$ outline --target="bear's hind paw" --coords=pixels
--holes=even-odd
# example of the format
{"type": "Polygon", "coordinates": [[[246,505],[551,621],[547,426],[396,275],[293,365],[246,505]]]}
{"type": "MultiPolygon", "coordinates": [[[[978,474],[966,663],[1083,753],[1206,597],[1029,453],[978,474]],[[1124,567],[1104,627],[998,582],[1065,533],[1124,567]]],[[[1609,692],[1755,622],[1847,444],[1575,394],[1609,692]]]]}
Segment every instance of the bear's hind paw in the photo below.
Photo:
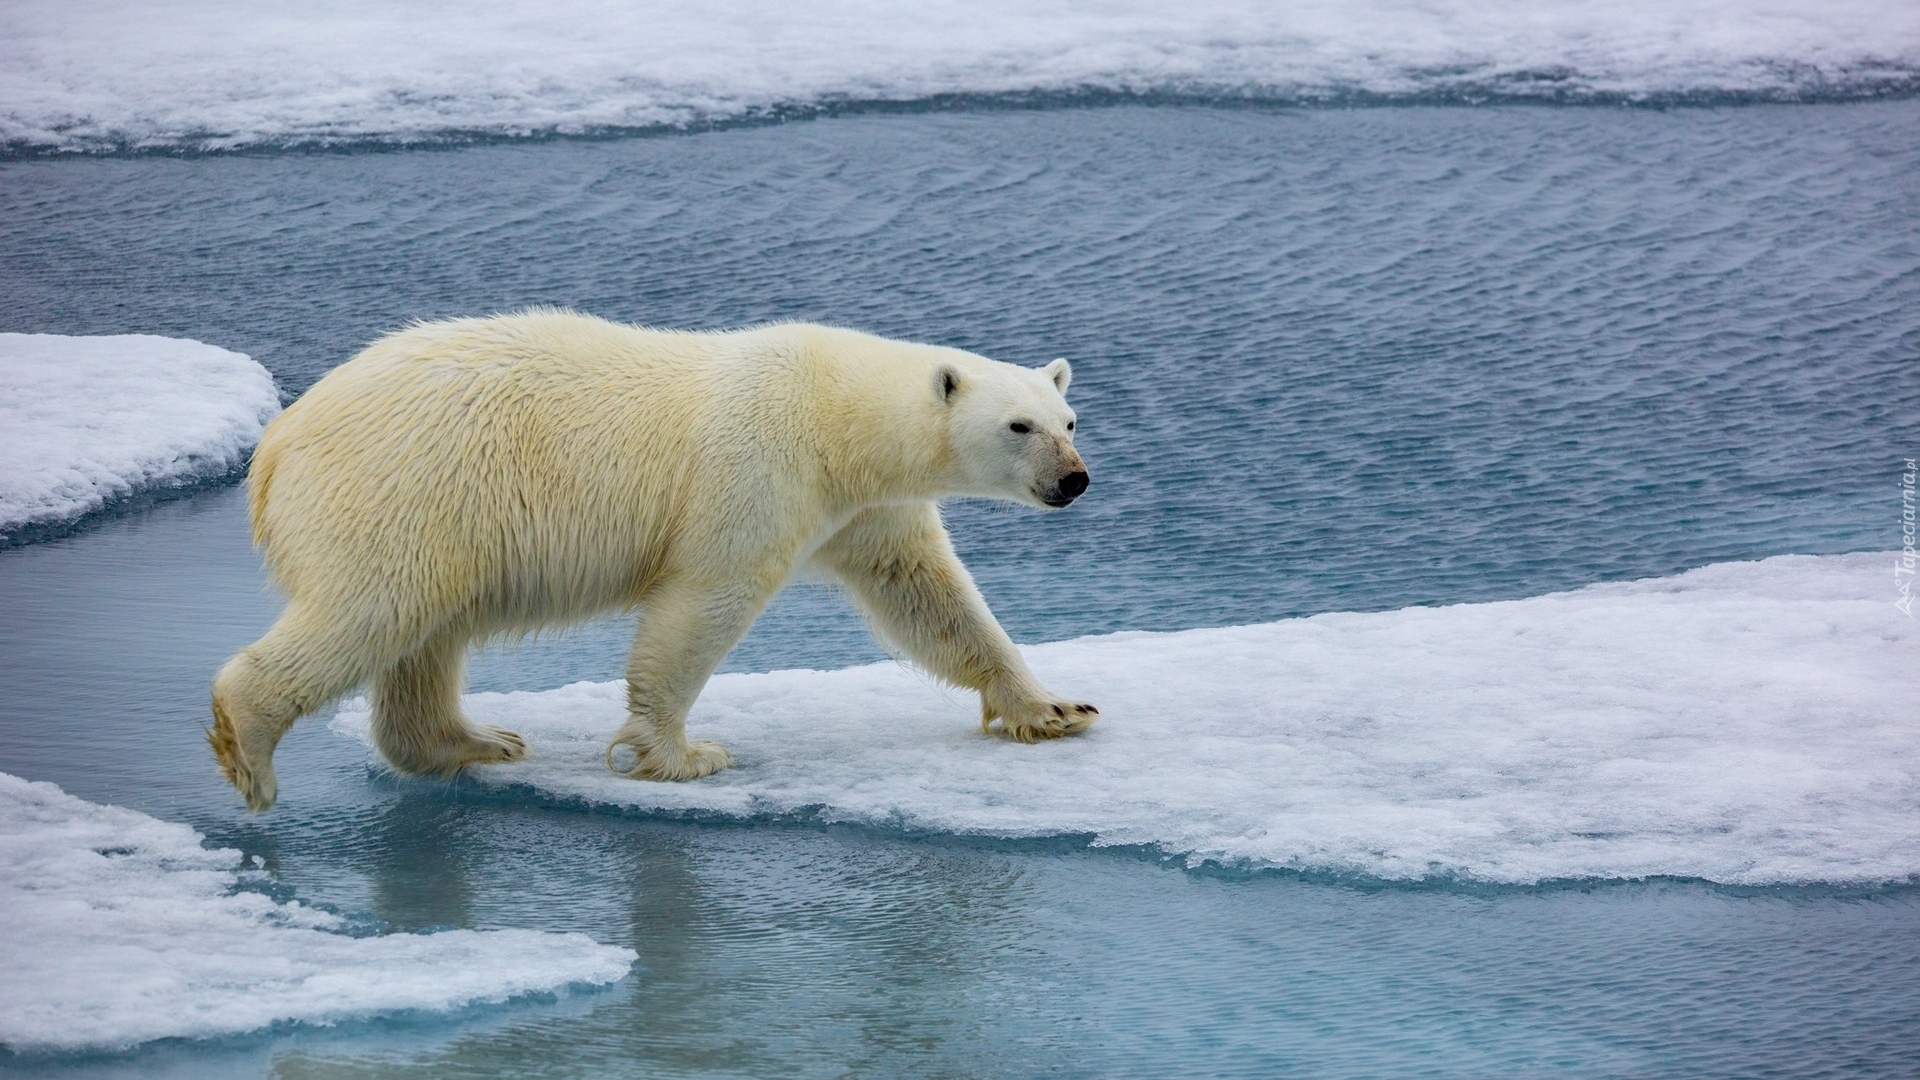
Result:
{"type": "Polygon", "coordinates": [[[472,725],[473,730],[464,748],[469,756],[462,764],[494,763],[520,760],[527,756],[528,748],[524,738],[511,730],[485,725],[472,725]]]}
{"type": "Polygon", "coordinates": [[[379,743],[382,754],[400,772],[413,775],[444,778],[453,776],[469,765],[494,764],[520,760],[527,755],[528,749],[524,738],[512,731],[492,726],[467,723],[456,737],[440,742],[422,744],[392,739],[379,743]]]}
{"type": "Polygon", "coordinates": [[[698,779],[728,767],[733,763],[730,752],[716,742],[701,740],[684,741],[677,751],[658,745],[643,749],[637,742],[616,737],[607,750],[607,765],[614,771],[634,779],[668,781],[682,781],[698,779]],[[623,745],[635,751],[637,758],[630,767],[623,768],[615,764],[614,751],[623,745]]]}
{"type": "Polygon", "coordinates": [[[277,800],[277,777],[272,764],[270,748],[264,760],[255,765],[243,746],[240,730],[217,697],[213,703],[214,726],[205,730],[206,739],[223,774],[242,796],[251,812],[259,813],[270,809],[277,800]]]}

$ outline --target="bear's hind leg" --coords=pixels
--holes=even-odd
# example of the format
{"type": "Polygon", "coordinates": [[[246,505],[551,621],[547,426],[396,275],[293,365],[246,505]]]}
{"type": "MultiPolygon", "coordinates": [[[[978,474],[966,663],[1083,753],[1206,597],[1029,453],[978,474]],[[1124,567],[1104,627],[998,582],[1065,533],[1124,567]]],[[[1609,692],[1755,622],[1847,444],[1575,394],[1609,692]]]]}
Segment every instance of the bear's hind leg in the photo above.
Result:
{"type": "Polygon", "coordinates": [[[217,673],[212,690],[213,725],[206,737],[224,774],[245,799],[250,810],[258,812],[270,808],[277,799],[277,779],[272,760],[278,742],[296,720],[357,685],[376,662],[378,643],[365,633],[294,603],[262,638],[230,658],[217,673]]]}
{"type": "Polygon", "coordinates": [[[705,590],[683,582],[663,587],[646,601],[627,668],[629,719],[612,739],[605,757],[610,768],[636,779],[690,781],[730,766],[733,758],[719,743],[686,739],[685,716],[717,666],[746,631],[781,579],[770,572],[756,585],[751,574],[746,585],[705,590]],[[635,753],[634,764],[624,767],[615,762],[615,750],[623,745],[635,753]]]}
{"type": "Polygon", "coordinates": [[[434,638],[378,675],[371,686],[372,740],[385,758],[401,772],[433,776],[448,776],[469,764],[516,760],[526,755],[526,744],[519,734],[499,728],[470,723],[461,712],[459,701],[467,644],[464,635],[444,634],[434,638]]]}

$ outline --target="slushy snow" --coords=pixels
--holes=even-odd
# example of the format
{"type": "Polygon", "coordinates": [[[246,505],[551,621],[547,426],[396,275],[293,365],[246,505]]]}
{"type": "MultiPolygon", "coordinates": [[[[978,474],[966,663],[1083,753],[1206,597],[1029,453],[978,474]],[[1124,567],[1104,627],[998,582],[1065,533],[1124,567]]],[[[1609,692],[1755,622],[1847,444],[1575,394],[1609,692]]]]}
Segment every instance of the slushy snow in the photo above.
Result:
{"type": "Polygon", "coordinates": [[[237,0],[16,0],[0,7],[0,142],[18,149],[197,148],[605,130],[694,123],[852,102],[1093,92],[1308,101],[1333,97],[1489,99],[1684,99],[1719,95],[1854,98],[1920,86],[1920,6],[1906,0],[1240,0],[1201,4],[1146,0],[976,0],[970,3],[834,0],[800,5],[770,0],[459,0],[262,4],[237,0]]]}
{"type": "Polygon", "coordinates": [[[597,943],[583,935],[514,929],[355,937],[340,933],[340,918],[296,903],[279,903],[257,892],[238,891],[240,852],[202,847],[201,837],[186,826],[74,798],[54,786],[0,773],[0,999],[0,1044],[18,1053],[122,1048],[157,1038],[228,1035],[287,1021],[324,1023],[396,1010],[447,1010],[570,986],[609,983],[625,977],[636,953],[597,943]]]}
{"type": "MultiPolygon", "coordinates": [[[[1741,884],[1902,882],[1920,873],[1920,709],[1915,709],[1920,629],[1894,606],[1893,555],[1783,556],[1515,601],[1318,616],[1262,625],[1095,637],[1023,649],[1038,674],[1058,692],[1098,703],[1104,719],[1085,736],[1030,747],[981,735],[973,694],[944,691],[899,665],[716,676],[692,711],[690,734],[727,743],[737,765],[696,783],[641,782],[611,774],[601,754],[625,714],[622,683],[581,683],[550,691],[470,695],[471,716],[529,736],[528,761],[469,769],[473,783],[532,790],[560,802],[741,817],[803,815],[897,829],[1009,837],[1090,836],[1096,845],[1149,845],[1189,860],[1391,879],[1458,878],[1500,883],[1669,875],[1741,884]]],[[[362,702],[336,716],[335,730],[366,738],[362,702]]]]}
{"type": "Polygon", "coordinates": [[[0,332],[0,538],[26,527],[60,524],[99,509],[112,500],[140,491],[183,485],[229,473],[243,462],[267,423],[279,410],[279,396],[271,375],[249,357],[195,341],[144,335],[80,337],[0,332]]]}

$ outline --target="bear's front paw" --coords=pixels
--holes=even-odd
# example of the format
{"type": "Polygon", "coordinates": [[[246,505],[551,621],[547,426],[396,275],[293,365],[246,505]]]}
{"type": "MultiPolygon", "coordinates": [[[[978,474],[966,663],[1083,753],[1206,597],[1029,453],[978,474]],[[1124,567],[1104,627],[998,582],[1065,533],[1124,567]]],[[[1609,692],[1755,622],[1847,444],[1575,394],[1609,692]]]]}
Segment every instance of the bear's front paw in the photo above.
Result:
{"type": "Polygon", "coordinates": [[[982,730],[990,734],[997,734],[1018,742],[1029,743],[1082,733],[1100,718],[1098,709],[1089,704],[1050,698],[1040,701],[998,709],[983,702],[982,730]]]}
{"type": "Polygon", "coordinates": [[[681,741],[677,747],[670,744],[643,745],[641,741],[617,736],[608,749],[607,760],[610,768],[631,778],[648,780],[679,781],[698,779],[730,766],[733,762],[730,753],[718,743],[701,740],[681,741]],[[636,755],[631,766],[625,767],[616,762],[616,750],[625,746],[636,755]]]}

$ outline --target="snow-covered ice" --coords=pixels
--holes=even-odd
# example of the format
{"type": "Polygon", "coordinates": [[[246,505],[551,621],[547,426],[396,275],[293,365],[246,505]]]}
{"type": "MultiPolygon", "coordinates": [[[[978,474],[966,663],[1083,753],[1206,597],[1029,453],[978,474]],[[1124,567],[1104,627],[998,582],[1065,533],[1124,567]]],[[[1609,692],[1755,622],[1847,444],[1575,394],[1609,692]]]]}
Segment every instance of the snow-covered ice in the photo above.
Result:
{"type": "MultiPolygon", "coordinates": [[[[525,787],[561,801],[735,816],[806,814],[891,828],[1004,836],[1091,835],[1098,845],[1151,845],[1188,859],[1398,879],[1453,877],[1501,883],[1672,875],[1743,884],[1900,882],[1920,871],[1920,628],[1893,605],[1893,555],[1860,554],[1717,564],[1669,578],[1605,585],[1517,601],[1325,615],[1261,625],[1085,638],[1025,649],[1038,674],[1058,691],[1098,702],[1105,718],[1084,737],[1035,746],[1010,745],[979,733],[973,695],[944,691],[899,665],[716,676],[693,710],[691,733],[729,744],[737,766],[695,783],[634,782],[607,771],[602,748],[624,715],[621,683],[583,683],[545,692],[470,695],[471,715],[530,736],[529,761],[469,770],[475,783],[525,787]]],[[[365,739],[365,703],[349,703],[333,721],[336,730],[365,739]]]]}
{"type": "Polygon", "coordinates": [[[73,337],[60,335],[0,333],[0,537],[26,527],[59,524],[101,508],[109,501],[140,491],[181,485],[226,474],[241,464],[281,405],[272,376],[249,357],[195,341],[144,335],[73,337]]]}
{"type": "Polygon", "coordinates": [[[0,1043],[18,1053],[122,1048],[157,1038],[222,1036],[289,1021],[324,1023],[400,1010],[441,1010],[624,978],[637,955],[629,949],[598,944],[584,935],[514,929],[355,937],[340,932],[340,918],[296,903],[279,903],[257,892],[238,891],[240,852],[205,848],[195,830],[122,808],[94,804],[67,795],[57,787],[0,773],[0,999],[0,1043]]]}
{"type": "Polygon", "coordinates": [[[1307,100],[1342,95],[1474,98],[1686,97],[1712,95],[1861,97],[1914,87],[1920,76],[1920,5],[1903,0],[1235,0],[1203,4],[1145,0],[985,0],[967,3],[842,0],[797,4],[760,0],[459,0],[266,5],[238,0],[18,0],[0,7],[0,144],[68,150],[123,146],[229,147],[249,144],[573,131],[678,124],[846,102],[923,100],[944,95],[1106,92],[1307,100]]]}

